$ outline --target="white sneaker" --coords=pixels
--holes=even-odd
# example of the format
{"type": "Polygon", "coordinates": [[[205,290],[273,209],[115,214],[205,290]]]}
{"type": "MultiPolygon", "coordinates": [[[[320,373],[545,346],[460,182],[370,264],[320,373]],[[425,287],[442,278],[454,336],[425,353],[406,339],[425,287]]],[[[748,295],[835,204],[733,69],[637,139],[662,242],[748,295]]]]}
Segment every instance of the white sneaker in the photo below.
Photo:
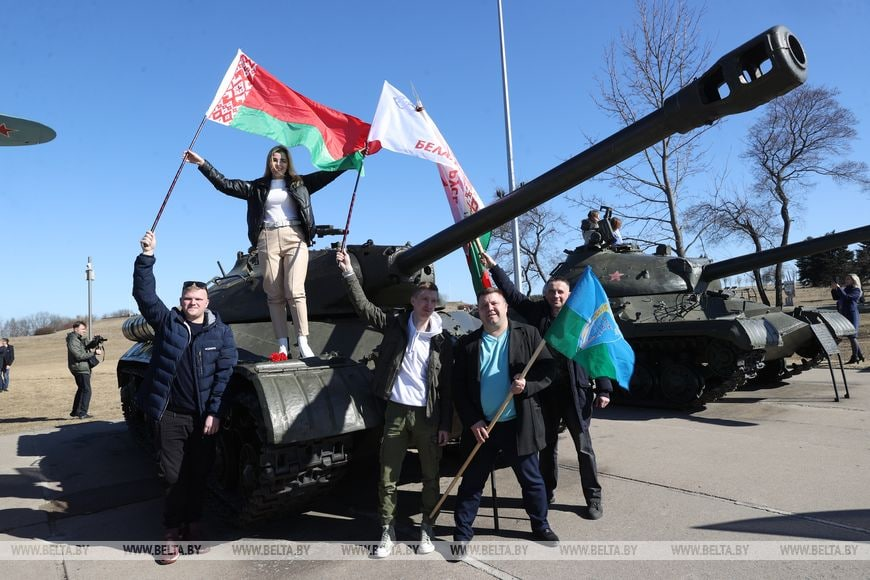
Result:
{"type": "Polygon", "coordinates": [[[434,534],[430,525],[428,524],[421,524],[421,534],[420,541],[417,553],[423,555],[431,553],[436,549],[431,539],[434,534]]]}
{"type": "Polygon", "coordinates": [[[394,544],[395,534],[392,526],[383,526],[382,534],[379,545],[375,551],[374,557],[380,559],[385,558],[391,555],[394,544]]]}
{"type": "Polygon", "coordinates": [[[298,345],[300,354],[300,358],[310,358],[315,356],[309,345],[307,340],[307,336],[299,335],[297,338],[298,345]]]}

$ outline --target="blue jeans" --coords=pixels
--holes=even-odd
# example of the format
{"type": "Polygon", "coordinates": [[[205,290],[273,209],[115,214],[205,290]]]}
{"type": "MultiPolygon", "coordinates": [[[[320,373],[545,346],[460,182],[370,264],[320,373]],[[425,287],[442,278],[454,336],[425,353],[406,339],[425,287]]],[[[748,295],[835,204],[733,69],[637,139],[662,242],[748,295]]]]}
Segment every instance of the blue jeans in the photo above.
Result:
{"type": "Polygon", "coordinates": [[[489,438],[480,448],[465,472],[457,494],[454,516],[455,524],[454,541],[469,541],[474,535],[472,525],[479,509],[482,493],[486,480],[492,469],[499,451],[503,452],[505,461],[511,466],[521,487],[524,506],[531,522],[532,531],[537,531],[548,528],[548,506],[544,482],[540,471],[537,453],[521,456],[517,456],[517,421],[513,420],[497,423],[490,434],[489,438]]]}
{"type": "Polygon", "coordinates": [[[9,373],[10,375],[9,366],[0,370],[0,390],[4,391],[8,390],[9,382],[9,373]]]}

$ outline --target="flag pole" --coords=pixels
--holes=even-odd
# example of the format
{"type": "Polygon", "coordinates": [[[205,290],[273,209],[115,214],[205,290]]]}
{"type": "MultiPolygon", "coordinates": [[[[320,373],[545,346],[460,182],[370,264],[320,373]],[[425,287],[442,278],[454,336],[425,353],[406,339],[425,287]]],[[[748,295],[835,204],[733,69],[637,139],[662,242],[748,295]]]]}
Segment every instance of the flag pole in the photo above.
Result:
{"type": "MultiPolygon", "coordinates": [[[[503,17],[502,0],[498,0],[498,13],[503,92],[508,173],[509,187],[508,195],[516,189],[515,182],[510,113],[510,106],[508,84],[503,17]]],[[[521,285],[520,275],[521,267],[519,233],[519,223],[518,218],[513,218],[511,228],[513,240],[512,246],[514,265],[514,283],[518,289],[521,285]]]]}
{"type": "MultiPolygon", "coordinates": [[[[463,474],[483,443],[478,441],[475,446],[429,515],[429,521],[433,523],[441,507],[451,491],[463,474]]],[[[504,400],[493,418],[486,427],[487,436],[490,433],[513,398],[513,393],[509,390],[504,400]]],[[[518,378],[524,379],[526,375],[542,351],[546,343],[542,338],[541,340],[518,378]]]]}
{"type": "MultiPolygon", "coordinates": [[[[181,163],[172,182],[155,219],[150,229],[150,231],[154,232],[170,196],[177,182],[185,164],[184,154],[183,154],[181,163]]],[[[206,116],[203,117],[190,144],[186,150],[192,149],[206,121],[206,116]]]]}
{"type": "MultiPolygon", "coordinates": [[[[349,233],[349,228],[359,182],[362,170],[362,162],[357,174],[350,204],[347,219],[340,248],[343,252],[345,250],[347,237],[349,233]]],[[[363,158],[363,164],[364,162],[364,156],[363,158]]]]}

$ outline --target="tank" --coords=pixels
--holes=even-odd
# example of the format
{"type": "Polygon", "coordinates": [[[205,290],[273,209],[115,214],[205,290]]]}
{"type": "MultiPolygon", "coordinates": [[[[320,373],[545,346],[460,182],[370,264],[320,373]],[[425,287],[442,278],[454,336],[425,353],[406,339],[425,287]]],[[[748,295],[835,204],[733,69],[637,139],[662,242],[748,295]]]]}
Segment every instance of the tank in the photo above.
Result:
{"type": "Polygon", "coordinates": [[[669,255],[669,248],[660,245],[655,254],[645,254],[631,244],[613,245],[609,221],[612,209],[604,207],[600,233],[587,244],[566,252],[568,258],[554,269],[553,274],[573,281],[589,266],[604,287],[621,331],[636,353],[636,363],[629,390],[618,390],[617,397],[623,401],[651,405],[694,409],[735,390],[757,375],[768,382],[799,372],[821,362],[824,353],[816,333],[829,336],[836,342],[857,332],[850,321],[838,313],[797,307],[782,309],[739,298],[734,292],[722,288],[722,278],[870,239],[870,225],[718,262],[702,258],[686,258],[669,255]],[[785,360],[795,354],[803,357],[801,364],[786,370],[785,360]]]}
{"type": "MultiPolygon", "coordinates": [[[[220,502],[241,523],[309,507],[313,499],[331,489],[350,469],[377,464],[375,453],[383,418],[382,403],[372,396],[370,382],[381,336],[356,317],[347,298],[332,249],[311,251],[306,287],[310,324],[309,342],[319,359],[269,362],[274,343],[257,257],[239,252],[231,269],[211,281],[210,304],[232,328],[241,355],[228,390],[229,414],[218,435],[218,456],[211,484],[220,502]]],[[[677,132],[686,132],[731,114],[748,111],[800,85],[806,79],[806,59],[798,39],[787,29],[778,25],[723,56],[711,69],[666,100],[662,107],[517,189],[514,193],[413,246],[368,243],[348,246],[353,265],[369,299],[387,311],[405,308],[415,283],[434,279],[434,262],[479,236],[677,132]]],[[[123,412],[132,433],[145,442],[150,440],[149,426],[134,400],[151,353],[151,331],[140,317],[125,322],[125,335],[135,343],[119,361],[117,373],[123,412]]],[[[446,307],[439,311],[446,328],[459,337],[480,324],[465,309],[446,307]]],[[[331,236],[344,232],[319,227],[320,236],[331,236]]]]}

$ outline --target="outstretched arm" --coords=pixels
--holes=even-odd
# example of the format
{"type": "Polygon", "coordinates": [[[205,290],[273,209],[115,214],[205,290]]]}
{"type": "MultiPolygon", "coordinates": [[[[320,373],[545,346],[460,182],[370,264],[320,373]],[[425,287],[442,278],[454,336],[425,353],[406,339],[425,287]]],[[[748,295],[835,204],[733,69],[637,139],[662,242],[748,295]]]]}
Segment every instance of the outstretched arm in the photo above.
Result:
{"type": "Polygon", "coordinates": [[[336,261],[345,282],[349,298],[358,316],[380,330],[385,328],[388,320],[387,315],[378,307],[369,301],[364,292],[361,285],[354,272],[349,254],[344,250],[338,250],[336,254],[336,261]]]}

